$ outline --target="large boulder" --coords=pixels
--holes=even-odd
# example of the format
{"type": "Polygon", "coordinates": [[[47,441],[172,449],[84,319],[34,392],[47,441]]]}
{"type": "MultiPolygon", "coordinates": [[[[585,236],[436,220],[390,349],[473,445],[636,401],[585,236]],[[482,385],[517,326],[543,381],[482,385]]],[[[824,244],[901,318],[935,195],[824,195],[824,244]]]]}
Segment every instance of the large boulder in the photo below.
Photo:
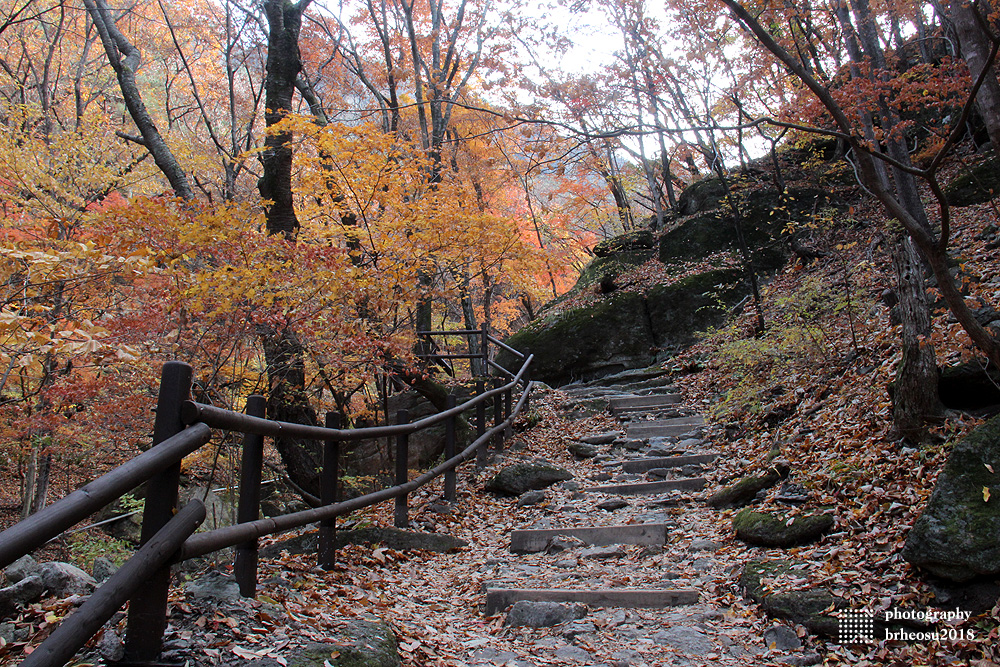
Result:
{"type": "Polygon", "coordinates": [[[739,584],[748,598],[760,604],[769,616],[784,619],[801,624],[814,633],[829,637],[837,637],[838,621],[836,617],[830,614],[831,610],[844,608],[846,604],[843,599],[835,597],[828,590],[816,588],[804,590],[775,590],[764,584],[768,580],[773,580],[782,576],[795,573],[795,565],[793,561],[779,560],[753,559],[745,564],[739,577],[739,584]]]}
{"type": "Polygon", "coordinates": [[[529,490],[542,489],[558,482],[572,479],[573,475],[565,469],[547,462],[519,461],[501,469],[486,483],[486,490],[505,495],[519,496],[529,490]]]}
{"type": "Polygon", "coordinates": [[[985,369],[981,363],[975,361],[954,366],[940,368],[938,389],[941,401],[948,408],[960,410],[977,410],[1000,405],[1000,372],[993,368],[985,369]]]}
{"type": "Polygon", "coordinates": [[[709,210],[717,207],[726,195],[726,187],[722,180],[717,177],[710,177],[696,181],[683,190],[678,199],[678,212],[682,215],[692,215],[701,211],[709,210]]]}
{"type": "MultiPolygon", "coordinates": [[[[696,341],[698,333],[723,323],[730,307],[739,301],[747,292],[741,273],[731,269],[721,269],[687,277],[672,284],[653,287],[645,294],[634,292],[618,292],[593,304],[551,313],[534,321],[509,338],[506,343],[521,352],[535,354],[531,376],[555,387],[582,379],[586,380],[636,368],[644,368],[673,354],[696,341]]],[[[509,353],[502,352],[496,359],[501,366],[510,367],[517,362],[509,353]]]]}
{"type": "Polygon", "coordinates": [[[960,207],[988,202],[1000,192],[1000,154],[994,152],[986,160],[971,168],[964,170],[942,189],[949,204],[960,207]]]}
{"type": "MultiPolygon", "coordinates": [[[[742,217],[742,230],[757,271],[767,272],[777,270],[785,263],[788,253],[787,245],[780,234],[788,223],[804,223],[809,221],[817,211],[835,204],[828,192],[813,188],[789,188],[781,197],[774,188],[763,188],[740,196],[739,206],[742,217]]],[[[717,209],[688,219],[660,236],[659,257],[665,263],[688,260],[698,260],[720,251],[738,251],[737,235],[734,217],[726,205],[717,209]]]]}
{"type": "Polygon", "coordinates": [[[1000,417],[994,417],[961,440],[953,449],[926,506],[908,534],[902,554],[907,561],[928,572],[948,580],[961,583],[980,577],[1000,577],[1000,506],[1000,417]]]}
{"type": "Polygon", "coordinates": [[[593,248],[593,252],[596,257],[606,257],[625,252],[647,250],[655,247],[655,240],[652,232],[648,230],[637,230],[639,231],[628,232],[597,243],[593,248]]]}

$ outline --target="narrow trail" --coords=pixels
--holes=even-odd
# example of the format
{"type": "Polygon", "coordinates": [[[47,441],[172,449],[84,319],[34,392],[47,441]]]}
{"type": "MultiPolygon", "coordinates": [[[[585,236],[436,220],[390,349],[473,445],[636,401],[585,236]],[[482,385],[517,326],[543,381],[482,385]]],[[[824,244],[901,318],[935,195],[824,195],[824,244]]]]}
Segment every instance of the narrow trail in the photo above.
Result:
{"type": "MultiPolygon", "coordinates": [[[[533,407],[543,423],[509,441],[510,447],[482,472],[467,468],[461,475],[458,504],[448,508],[433,487],[411,497],[411,530],[452,535],[468,542],[468,547],[446,554],[351,545],[340,550],[335,571],[316,569],[314,552],[262,560],[258,599],[245,601],[234,594],[201,599],[188,588],[172,607],[167,646],[172,657],[197,665],[253,665],[259,667],[293,665],[295,652],[312,643],[324,642],[353,619],[379,619],[389,622],[397,636],[404,665],[532,667],[546,665],[656,667],[662,665],[811,665],[821,660],[787,625],[778,630],[742,597],[735,584],[741,563],[726,555],[733,538],[727,524],[703,502],[716,458],[727,456],[724,440],[715,440],[696,407],[685,402],[662,376],[631,374],[619,379],[551,391],[533,407]],[[542,460],[568,469],[575,478],[517,498],[484,492],[483,483],[504,466],[520,460],[542,460]],[[509,605],[522,600],[562,603],[578,615],[547,628],[508,624],[509,605]]],[[[391,508],[383,508],[363,520],[389,526],[391,508]]]]}

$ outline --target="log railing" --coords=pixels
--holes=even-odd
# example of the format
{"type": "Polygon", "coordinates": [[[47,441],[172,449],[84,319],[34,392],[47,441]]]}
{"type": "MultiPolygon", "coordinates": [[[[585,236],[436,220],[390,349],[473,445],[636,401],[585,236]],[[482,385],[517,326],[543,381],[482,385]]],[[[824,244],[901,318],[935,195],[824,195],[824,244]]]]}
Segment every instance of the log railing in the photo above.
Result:
{"type": "Polygon", "coordinates": [[[74,613],[65,619],[47,639],[20,663],[25,667],[55,667],[65,664],[128,600],[125,663],[154,663],[159,658],[166,621],[171,564],[229,547],[236,547],[234,573],[244,597],[256,595],[257,538],[319,522],[318,565],[327,569],[334,567],[336,517],[394,499],[394,524],[399,528],[408,525],[408,494],[444,475],[443,496],[452,503],[456,500],[456,467],[473,458],[480,467],[488,460],[490,447],[500,452],[516,418],[527,406],[531,387],[528,372],[533,357],[517,354],[524,362],[515,374],[489,360],[489,343],[511,350],[483,330],[451,332],[419,332],[425,336],[459,333],[481,336],[481,359],[510,379],[493,378],[493,388],[487,389],[485,380],[477,380],[476,396],[460,404],[450,394],[444,411],[412,422],[404,410],[396,415],[395,424],[372,428],[343,429],[338,414],[328,413],[324,427],[265,420],[263,396],[249,396],[244,414],[191,401],[192,367],[173,361],[164,365],[157,405],[152,448],[15,525],[0,534],[0,569],[40,546],[141,484],[147,483],[139,550],[74,613]],[[237,524],[194,535],[205,516],[204,505],[194,499],[177,512],[180,460],[208,442],[216,429],[243,433],[237,524]],[[324,442],[320,507],[265,519],[258,518],[264,437],[300,437],[324,442]],[[337,501],[340,442],[396,437],[394,486],[344,501],[337,501]],[[411,480],[407,468],[409,435],[443,422],[445,426],[445,461],[411,480]],[[475,438],[464,450],[456,452],[456,423],[461,415],[474,410],[475,438]],[[489,428],[486,421],[486,402],[492,402],[495,423],[489,428]]]}

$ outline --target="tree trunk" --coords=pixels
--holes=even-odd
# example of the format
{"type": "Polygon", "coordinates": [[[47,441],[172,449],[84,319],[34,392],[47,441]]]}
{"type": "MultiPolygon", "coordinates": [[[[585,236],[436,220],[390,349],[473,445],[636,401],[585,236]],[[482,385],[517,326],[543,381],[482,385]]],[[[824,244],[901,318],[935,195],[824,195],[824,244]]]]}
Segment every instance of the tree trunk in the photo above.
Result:
{"type": "MultiPolygon", "coordinates": [[[[298,41],[303,13],[310,0],[301,0],[295,4],[281,0],[266,0],[264,6],[269,28],[265,86],[265,125],[269,129],[291,114],[296,81],[302,67],[298,41]]],[[[295,213],[291,183],[292,163],[292,136],[290,132],[267,132],[261,159],[263,173],[257,184],[262,198],[270,202],[265,216],[268,234],[281,234],[288,240],[294,240],[300,226],[295,213]]]]}
{"type": "Polygon", "coordinates": [[[902,356],[892,390],[894,426],[900,435],[917,443],[924,439],[926,424],[941,417],[943,410],[938,394],[938,372],[934,350],[929,343],[931,332],[931,323],[924,284],[923,267],[912,241],[906,236],[901,236],[897,242],[893,257],[898,303],[895,308],[901,322],[902,356]]]}
{"type": "MultiPolygon", "coordinates": [[[[984,69],[994,70],[988,58],[991,49],[989,41],[976,19],[976,9],[966,0],[952,0],[949,4],[948,12],[960,41],[960,51],[968,66],[971,76],[974,81],[980,76],[984,69]]],[[[990,141],[994,149],[1000,149],[1000,85],[995,72],[987,75],[976,96],[976,107],[984,121],[990,141]]]]}

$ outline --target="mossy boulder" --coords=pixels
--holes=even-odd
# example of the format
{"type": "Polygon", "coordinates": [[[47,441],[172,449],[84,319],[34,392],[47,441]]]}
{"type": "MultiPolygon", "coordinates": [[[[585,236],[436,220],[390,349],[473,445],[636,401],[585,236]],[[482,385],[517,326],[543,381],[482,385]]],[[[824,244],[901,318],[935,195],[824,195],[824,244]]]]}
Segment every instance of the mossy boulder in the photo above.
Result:
{"type": "MultiPolygon", "coordinates": [[[[580,379],[590,379],[629,368],[645,366],[650,363],[655,343],[647,318],[644,295],[633,292],[621,292],[605,298],[594,304],[554,313],[535,320],[509,338],[506,344],[526,354],[535,354],[531,372],[532,377],[555,387],[580,379]]],[[[513,356],[503,351],[495,359],[502,367],[513,368],[516,361],[513,356]]]]}
{"type": "Polygon", "coordinates": [[[845,603],[825,589],[793,590],[773,590],[764,582],[794,572],[794,562],[785,560],[775,560],[755,559],[746,563],[740,575],[738,583],[748,597],[762,606],[767,614],[775,618],[786,619],[803,625],[813,633],[829,637],[837,637],[837,618],[829,614],[829,610],[843,608],[845,603]]]}
{"type": "Polygon", "coordinates": [[[648,250],[655,248],[655,239],[651,230],[638,230],[619,235],[600,242],[594,246],[593,252],[596,257],[601,258],[610,256],[625,252],[648,250]]]}
{"type": "Polygon", "coordinates": [[[789,466],[784,463],[776,463],[760,475],[749,476],[727,486],[710,496],[706,501],[709,506],[719,509],[742,507],[752,502],[760,491],[768,489],[787,477],[789,473],[789,466]]]}
{"type": "MultiPolygon", "coordinates": [[[[738,270],[716,270],[692,276],[672,284],[653,287],[647,293],[621,292],[608,296],[593,304],[549,314],[534,321],[509,338],[505,343],[519,351],[536,355],[531,369],[532,377],[556,387],[576,380],[589,380],[629,369],[644,368],[673,354],[696,341],[698,333],[723,323],[728,312],[748,291],[738,270]]],[[[503,350],[495,360],[503,367],[514,368],[518,360],[503,350]]]]}
{"type": "Polygon", "coordinates": [[[702,179],[693,183],[683,190],[678,199],[678,210],[681,215],[690,215],[717,207],[727,193],[723,181],[717,177],[711,177],[702,179]]]}
{"type": "Polygon", "coordinates": [[[949,205],[960,207],[983,203],[989,201],[1000,192],[1000,154],[994,152],[985,160],[972,168],[964,170],[953,180],[944,187],[944,193],[949,205]]]}
{"type": "Polygon", "coordinates": [[[486,484],[486,490],[500,494],[518,496],[530,490],[543,489],[558,482],[572,479],[573,475],[567,470],[547,462],[525,461],[519,461],[501,469],[486,484]]]}
{"type": "Polygon", "coordinates": [[[699,333],[723,324],[730,309],[750,292],[741,271],[734,269],[719,269],[691,276],[671,285],[660,285],[653,287],[647,292],[646,299],[649,326],[651,327],[654,343],[660,351],[660,358],[674,353],[696,341],[699,333]]]}
{"type": "Polygon", "coordinates": [[[1000,417],[994,417],[968,435],[955,445],[928,501],[926,506],[908,534],[902,556],[912,564],[930,573],[951,581],[966,582],[978,577],[1000,577],[1000,489],[1000,417]]]}
{"type": "Polygon", "coordinates": [[[399,658],[397,639],[391,627],[383,621],[352,620],[348,625],[331,637],[329,641],[310,643],[287,658],[287,667],[322,667],[327,664],[333,667],[399,667],[401,663],[399,658]]]}
{"type": "Polygon", "coordinates": [[[749,544],[767,547],[788,547],[810,543],[832,528],[834,524],[834,516],[828,513],[811,514],[791,516],[744,509],[733,517],[732,522],[737,538],[749,544]]]}
{"type": "MultiPolygon", "coordinates": [[[[767,272],[776,270],[784,264],[788,254],[787,245],[781,237],[782,230],[790,223],[805,224],[821,209],[835,204],[828,192],[813,188],[790,188],[781,196],[774,188],[763,188],[741,194],[739,205],[743,221],[743,234],[757,270],[767,272]]],[[[715,210],[687,219],[660,237],[659,258],[664,263],[698,260],[718,251],[739,251],[734,217],[726,204],[715,210]]]]}

